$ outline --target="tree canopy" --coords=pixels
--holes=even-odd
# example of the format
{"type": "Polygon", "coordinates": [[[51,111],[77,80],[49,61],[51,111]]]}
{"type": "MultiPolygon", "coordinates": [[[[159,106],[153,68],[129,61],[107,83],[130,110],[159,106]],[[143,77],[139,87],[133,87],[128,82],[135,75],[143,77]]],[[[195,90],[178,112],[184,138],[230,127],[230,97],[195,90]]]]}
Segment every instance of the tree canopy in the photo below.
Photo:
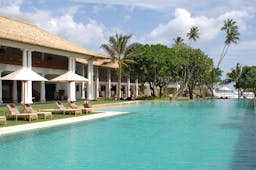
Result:
{"type": "Polygon", "coordinates": [[[253,91],[255,95],[256,93],[256,66],[244,66],[242,70],[241,77],[240,75],[239,87],[240,87],[247,91],[253,91]]]}
{"type": "Polygon", "coordinates": [[[166,91],[168,85],[172,82],[176,82],[180,84],[181,88],[180,95],[189,84],[190,93],[197,86],[205,84],[207,81],[207,75],[209,75],[213,67],[213,61],[204,53],[198,49],[194,49],[184,44],[178,44],[171,48],[160,44],[154,45],[144,45],[143,49],[144,53],[141,55],[132,57],[132,61],[133,60],[137,62],[129,66],[130,74],[139,78],[140,82],[144,83],[146,82],[149,84],[152,96],[156,95],[155,91],[157,86],[159,90],[159,95],[162,96],[166,91]]]}

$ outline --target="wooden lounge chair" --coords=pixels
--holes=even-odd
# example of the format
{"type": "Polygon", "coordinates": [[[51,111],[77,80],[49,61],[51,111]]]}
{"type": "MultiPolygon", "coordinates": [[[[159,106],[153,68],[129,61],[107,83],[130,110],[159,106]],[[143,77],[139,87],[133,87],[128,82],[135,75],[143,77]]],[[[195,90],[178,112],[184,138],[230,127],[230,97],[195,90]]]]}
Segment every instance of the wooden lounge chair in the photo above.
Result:
{"type": "Polygon", "coordinates": [[[37,113],[39,118],[40,117],[41,117],[45,119],[48,117],[50,117],[52,120],[52,112],[40,111],[34,110],[30,104],[24,104],[23,107],[24,107],[24,111],[27,113],[37,113]]]}
{"type": "Polygon", "coordinates": [[[6,116],[0,116],[0,122],[2,122],[6,125],[7,125],[7,121],[6,116]]]}
{"type": "Polygon", "coordinates": [[[90,105],[85,105],[85,104],[83,105],[87,107],[79,107],[78,107],[75,102],[71,101],[69,103],[71,108],[76,109],[81,109],[83,113],[86,112],[84,113],[92,112],[92,108],[87,106],[89,106],[90,105]]]}
{"type": "Polygon", "coordinates": [[[20,113],[15,104],[7,104],[7,108],[8,108],[11,114],[11,117],[12,115],[14,119],[17,120],[19,118],[23,118],[23,119],[31,121],[32,120],[37,120],[38,118],[38,117],[37,113],[20,113]]]}
{"type": "Polygon", "coordinates": [[[59,111],[61,111],[64,115],[66,113],[78,115],[76,114],[82,114],[82,110],[81,109],[73,108],[65,108],[62,102],[61,101],[57,101],[56,104],[59,109],[59,111]]]}

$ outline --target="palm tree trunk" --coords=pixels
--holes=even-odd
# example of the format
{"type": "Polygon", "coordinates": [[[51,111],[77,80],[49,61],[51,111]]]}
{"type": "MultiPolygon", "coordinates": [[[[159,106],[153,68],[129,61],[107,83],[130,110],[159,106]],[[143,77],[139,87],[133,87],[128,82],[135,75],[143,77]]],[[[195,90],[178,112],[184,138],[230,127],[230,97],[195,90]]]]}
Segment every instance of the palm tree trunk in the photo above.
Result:
{"type": "Polygon", "coordinates": [[[188,84],[189,97],[192,101],[193,98],[193,88],[189,85],[188,84]]]}
{"type": "Polygon", "coordinates": [[[218,69],[224,57],[227,52],[227,47],[228,47],[226,43],[223,48],[218,62],[217,67],[218,69]]]}

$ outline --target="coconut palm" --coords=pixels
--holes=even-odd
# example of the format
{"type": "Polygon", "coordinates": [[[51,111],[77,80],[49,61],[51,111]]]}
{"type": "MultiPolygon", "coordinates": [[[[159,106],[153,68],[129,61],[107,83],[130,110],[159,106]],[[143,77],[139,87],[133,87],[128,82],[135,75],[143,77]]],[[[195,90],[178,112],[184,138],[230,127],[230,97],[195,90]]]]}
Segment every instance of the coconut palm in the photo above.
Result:
{"type": "Polygon", "coordinates": [[[226,31],[226,35],[225,44],[221,53],[217,66],[217,68],[219,67],[229,48],[232,43],[237,44],[238,42],[240,33],[239,33],[238,29],[239,29],[237,25],[236,26],[237,22],[232,19],[228,19],[224,21],[224,24],[222,28],[221,26],[221,31],[226,31]]]}
{"type": "MultiPolygon", "coordinates": [[[[235,86],[238,90],[238,94],[239,95],[240,95],[240,79],[242,72],[242,66],[239,64],[241,63],[237,63],[235,68],[230,71],[232,72],[227,73],[227,77],[226,82],[227,83],[235,82],[235,86]]],[[[240,98],[239,96],[238,96],[238,98],[240,98]]]]}
{"type": "Polygon", "coordinates": [[[182,37],[178,36],[177,37],[173,39],[175,43],[174,45],[179,45],[184,44],[184,39],[182,37]]]}
{"type": "Polygon", "coordinates": [[[192,28],[191,26],[190,32],[186,34],[186,35],[191,42],[194,41],[194,42],[197,41],[198,37],[199,39],[199,31],[198,27],[193,26],[192,28]]]}
{"type": "Polygon", "coordinates": [[[137,50],[134,50],[140,46],[140,44],[138,43],[133,43],[129,45],[129,40],[131,39],[132,35],[122,35],[116,34],[115,36],[111,36],[110,35],[108,44],[102,44],[101,47],[102,48],[110,55],[112,64],[113,63],[117,63],[118,65],[118,91],[117,96],[119,100],[121,97],[121,92],[120,94],[121,89],[121,85],[122,69],[123,66],[127,66],[127,64],[132,63],[134,63],[134,61],[129,59],[131,57],[139,54],[137,50]]]}
{"type": "Polygon", "coordinates": [[[237,63],[235,68],[230,71],[232,72],[227,73],[227,75],[228,79],[227,79],[229,82],[234,81],[236,82],[240,77],[241,76],[242,68],[240,64],[241,63],[237,63]]]}

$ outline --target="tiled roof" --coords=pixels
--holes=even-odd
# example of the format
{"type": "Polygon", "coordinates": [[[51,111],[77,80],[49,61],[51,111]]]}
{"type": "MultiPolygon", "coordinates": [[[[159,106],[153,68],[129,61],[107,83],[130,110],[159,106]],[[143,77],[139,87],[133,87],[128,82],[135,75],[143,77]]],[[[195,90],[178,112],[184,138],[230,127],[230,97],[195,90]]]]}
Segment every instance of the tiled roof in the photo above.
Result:
{"type": "Polygon", "coordinates": [[[70,52],[94,57],[99,57],[108,58],[107,56],[82,48],[77,45],[57,36],[48,32],[48,31],[42,29],[34,25],[13,19],[2,16],[0,16],[0,39],[4,39],[35,45],[45,47],[58,50],[70,52]]]}

